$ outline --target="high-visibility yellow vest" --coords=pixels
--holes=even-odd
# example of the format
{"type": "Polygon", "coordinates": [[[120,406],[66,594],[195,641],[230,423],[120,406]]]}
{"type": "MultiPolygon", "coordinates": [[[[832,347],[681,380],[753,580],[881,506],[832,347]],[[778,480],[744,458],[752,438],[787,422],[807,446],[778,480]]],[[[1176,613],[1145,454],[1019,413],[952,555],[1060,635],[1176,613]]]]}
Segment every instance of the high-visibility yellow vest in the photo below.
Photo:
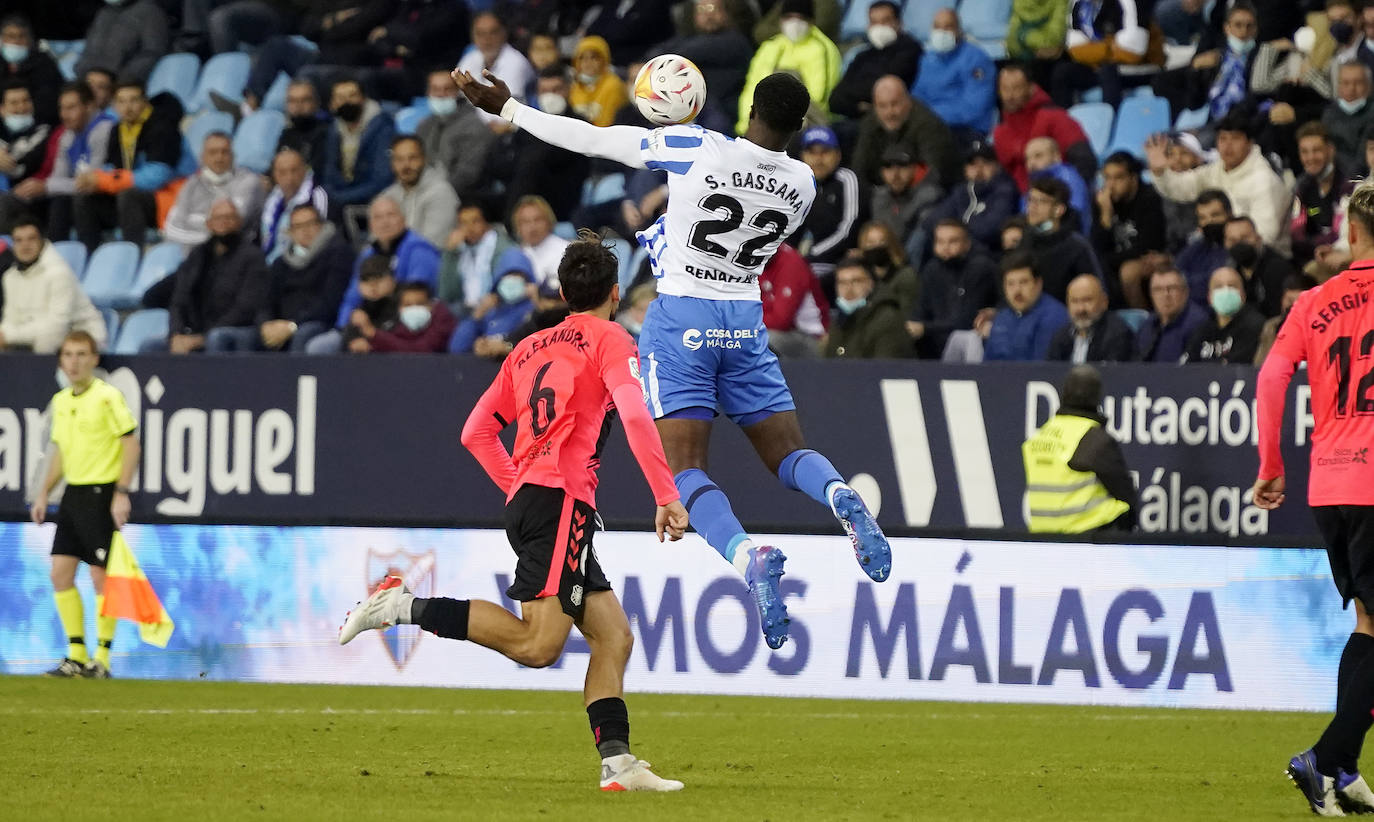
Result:
{"type": "Polygon", "coordinates": [[[1113,497],[1092,472],[1076,471],[1068,465],[1084,436],[1100,424],[1094,420],[1072,415],[1055,415],[1022,446],[1027,486],[1030,532],[1080,533],[1108,525],[1130,509],[1127,503],[1113,497]]]}

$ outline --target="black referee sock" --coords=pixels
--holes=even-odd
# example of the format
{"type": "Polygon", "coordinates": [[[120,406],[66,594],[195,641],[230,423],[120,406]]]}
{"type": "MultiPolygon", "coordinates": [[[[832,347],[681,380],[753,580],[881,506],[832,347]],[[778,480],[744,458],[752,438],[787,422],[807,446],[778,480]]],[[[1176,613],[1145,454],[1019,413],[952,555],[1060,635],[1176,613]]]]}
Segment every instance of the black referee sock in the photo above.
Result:
{"type": "Polygon", "coordinates": [[[427,599],[415,597],[411,606],[411,622],[441,637],[459,640],[466,640],[468,636],[470,601],[447,598],[433,598],[427,599]]]}
{"type": "Polygon", "coordinates": [[[1374,708],[1374,653],[1370,653],[1350,669],[1345,689],[1341,692],[1337,712],[1313,749],[1317,762],[1317,768],[1322,774],[1334,777],[1338,768],[1350,769],[1357,760],[1366,734],[1374,722],[1371,712],[1374,708]]]}
{"type": "Polygon", "coordinates": [[[629,725],[627,708],[622,698],[616,697],[609,697],[592,702],[586,709],[598,752],[603,759],[629,753],[629,725]]]}

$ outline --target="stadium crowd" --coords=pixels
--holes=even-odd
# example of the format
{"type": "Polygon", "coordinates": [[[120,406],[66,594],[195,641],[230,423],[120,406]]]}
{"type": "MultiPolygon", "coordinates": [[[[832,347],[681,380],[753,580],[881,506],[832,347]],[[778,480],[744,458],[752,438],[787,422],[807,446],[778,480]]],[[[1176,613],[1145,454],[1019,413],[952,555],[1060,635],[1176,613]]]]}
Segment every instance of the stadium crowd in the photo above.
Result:
{"type": "Polygon", "coordinates": [[[1344,201],[1374,160],[1374,5],[1358,0],[979,0],[850,0],[628,0],[602,6],[586,0],[111,0],[48,4],[21,1],[0,20],[0,272],[0,349],[51,353],[68,329],[83,328],[114,352],[447,352],[501,358],[525,335],[563,319],[556,264],[578,226],[605,232],[622,261],[622,324],[635,335],[654,292],[652,270],[633,238],[666,208],[665,171],[632,170],[551,147],[470,106],[447,76],[452,67],[492,71],[538,109],[599,124],[646,124],[630,99],[630,86],[645,58],[678,52],[699,65],[709,90],[700,125],[733,134],[746,122],[756,81],[774,71],[796,71],[814,102],[794,150],[814,170],[819,194],[807,221],[760,274],[766,325],[782,357],[1259,363],[1296,296],[1348,264],[1344,201]]]}

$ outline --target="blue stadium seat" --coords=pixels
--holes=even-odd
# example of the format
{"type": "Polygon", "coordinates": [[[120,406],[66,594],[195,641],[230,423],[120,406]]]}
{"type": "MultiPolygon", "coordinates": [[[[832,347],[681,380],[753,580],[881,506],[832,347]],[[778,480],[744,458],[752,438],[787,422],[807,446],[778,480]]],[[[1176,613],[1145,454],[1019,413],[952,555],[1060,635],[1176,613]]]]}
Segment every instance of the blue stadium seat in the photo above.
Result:
{"type": "Polygon", "coordinates": [[[1087,135],[1093,150],[1098,156],[1104,156],[1111,139],[1116,112],[1109,104],[1101,102],[1089,102],[1076,104],[1068,110],[1069,115],[1079,124],[1087,135]]]}
{"type": "Polygon", "coordinates": [[[276,77],[266,93],[260,103],[260,110],[274,110],[284,112],[288,88],[290,84],[290,77],[284,72],[279,71],[276,77]]]}
{"type": "Polygon", "coordinates": [[[1170,131],[1173,124],[1167,99],[1150,96],[1126,97],[1122,102],[1116,121],[1116,125],[1110,145],[1100,156],[1104,157],[1117,151],[1126,151],[1144,160],[1144,143],[1152,134],[1170,131]]]}
{"type": "Polygon", "coordinates": [[[82,279],[85,273],[88,256],[88,252],[85,245],[78,241],[64,240],[53,243],[54,249],[58,254],[64,258],[78,279],[82,279]]]}
{"type": "Polygon", "coordinates": [[[106,337],[105,350],[110,350],[117,338],[120,323],[119,314],[113,308],[104,308],[100,309],[106,329],[106,337]]]}
{"type": "Polygon", "coordinates": [[[625,179],[623,174],[611,174],[602,176],[594,180],[588,180],[584,186],[582,204],[588,206],[592,206],[617,200],[623,199],[625,192],[625,179]]]}
{"type": "MultiPolygon", "coordinates": [[[[923,42],[928,39],[934,16],[941,9],[955,5],[949,0],[907,0],[902,11],[902,25],[905,31],[923,42]]],[[[855,5],[863,5],[863,17],[865,29],[867,24],[867,3],[863,0],[851,0],[855,5]]],[[[1002,29],[1005,31],[1006,18],[1002,29]]]]}
{"type": "Polygon", "coordinates": [[[841,41],[846,42],[854,40],[860,40],[865,37],[868,24],[868,9],[871,4],[871,0],[849,0],[849,4],[844,14],[840,27],[840,35],[841,41]]]}
{"type": "Polygon", "coordinates": [[[208,94],[212,90],[231,100],[240,101],[248,78],[252,58],[244,52],[227,52],[214,55],[203,67],[194,93],[187,107],[188,112],[193,113],[213,108],[208,94]]]}
{"type": "Polygon", "coordinates": [[[86,276],[83,282],[83,288],[95,306],[117,308],[132,307],[128,302],[128,295],[134,282],[139,260],[139,249],[134,243],[126,241],[114,241],[99,246],[89,259],[86,276]]]}
{"type": "Polygon", "coordinates": [[[1179,131],[1190,131],[1201,128],[1206,125],[1210,117],[1210,109],[1206,105],[1196,109],[1180,111],[1174,122],[1174,130],[1179,131]]]}
{"type": "Polygon", "coordinates": [[[1120,309],[1114,312],[1133,332],[1138,332],[1141,327],[1149,320],[1150,312],[1144,309],[1132,308],[1120,309]]]}
{"type": "Polygon", "coordinates": [[[125,319],[111,353],[122,355],[130,355],[137,354],[141,345],[145,340],[167,338],[169,329],[169,313],[164,309],[144,309],[132,313],[125,319]]]}
{"type": "Polygon", "coordinates": [[[201,60],[197,55],[190,53],[174,53],[165,55],[156,63],[147,82],[147,93],[149,97],[165,91],[173,93],[185,107],[189,104],[196,89],[196,85],[201,66],[201,60]]]}
{"type": "Polygon", "coordinates": [[[184,130],[186,144],[198,164],[204,139],[213,132],[222,132],[231,136],[234,132],[234,120],[232,116],[225,112],[214,110],[203,112],[195,117],[184,130]]]}
{"type": "Polygon", "coordinates": [[[577,229],[572,222],[562,221],[556,224],[553,233],[557,236],[570,240],[576,239],[577,233],[577,229]]]}
{"type": "MultiPolygon", "coordinates": [[[[963,28],[968,37],[978,40],[996,41],[1005,39],[1006,34],[1011,15],[1012,0],[967,0],[959,5],[959,14],[963,28]]],[[[947,0],[939,5],[949,6],[947,0]]]]}
{"type": "Polygon", "coordinates": [[[250,169],[260,174],[265,174],[269,171],[279,138],[285,126],[285,114],[279,111],[264,109],[255,112],[241,121],[234,135],[233,150],[236,165],[250,169]]]}
{"type": "Polygon", "coordinates": [[[427,102],[423,107],[414,105],[403,108],[397,111],[394,118],[398,135],[414,135],[419,124],[431,114],[427,102]]]}
{"type": "Polygon", "coordinates": [[[148,249],[140,264],[135,278],[129,289],[129,295],[134,302],[126,307],[134,307],[140,304],[142,296],[148,289],[175,271],[184,259],[184,250],[178,243],[162,242],[148,249]]]}

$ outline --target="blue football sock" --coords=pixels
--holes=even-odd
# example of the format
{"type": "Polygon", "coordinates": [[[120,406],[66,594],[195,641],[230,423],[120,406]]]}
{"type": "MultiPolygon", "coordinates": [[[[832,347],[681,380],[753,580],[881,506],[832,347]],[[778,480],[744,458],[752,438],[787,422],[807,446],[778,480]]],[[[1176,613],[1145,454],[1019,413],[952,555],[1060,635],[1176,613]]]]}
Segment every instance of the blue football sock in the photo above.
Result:
{"type": "Polygon", "coordinates": [[[703,470],[692,468],[679,473],[674,479],[681,498],[689,514],[692,526],[722,557],[733,563],[738,547],[750,539],[734,514],[727,498],[703,470]]]}
{"type": "Polygon", "coordinates": [[[804,493],[821,504],[830,506],[829,491],[834,483],[844,484],[844,480],[827,458],[812,449],[799,449],[786,456],[779,465],[778,476],[786,488],[804,493]]]}

